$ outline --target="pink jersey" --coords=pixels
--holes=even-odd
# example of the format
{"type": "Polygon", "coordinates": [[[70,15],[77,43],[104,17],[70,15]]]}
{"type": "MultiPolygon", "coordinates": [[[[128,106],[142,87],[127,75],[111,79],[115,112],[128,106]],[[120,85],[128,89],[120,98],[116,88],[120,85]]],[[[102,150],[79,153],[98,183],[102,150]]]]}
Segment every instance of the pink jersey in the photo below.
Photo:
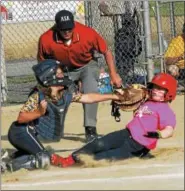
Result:
{"type": "Polygon", "coordinates": [[[176,118],[175,114],[169,106],[168,103],[159,102],[147,101],[141,106],[140,107],[134,115],[134,118],[128,123],[127,128],[129,129],[134,140],[141,144],[149,149],[153,149],[155,148],[157,143],[157,139],[153,138],[148,138],[144,136],[149,131],[163,130],[166,126],[171,126],[174,128],[176,124],[176,118]]]}

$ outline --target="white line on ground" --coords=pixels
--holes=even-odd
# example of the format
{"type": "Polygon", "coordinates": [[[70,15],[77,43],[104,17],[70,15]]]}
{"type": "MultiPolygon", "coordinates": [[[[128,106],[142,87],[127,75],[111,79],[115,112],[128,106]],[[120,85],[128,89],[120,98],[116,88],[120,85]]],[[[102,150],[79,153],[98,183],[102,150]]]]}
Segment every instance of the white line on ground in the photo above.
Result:
{"type": "Polygon", "coordinates": [[[142,164],[133,165],[125,164],[125,166],[123,165],[119,165],[103,167],[93,168],[81,168],[80,171],[72,168],[67,169],[62,168],[61,171],[50,171],[49,173],[43,172],[38,173],[40,174],[34,174],[34,177],[33,174],[29,175],[33,178],[31,179],[36,178],[36,179],[38,178],[54,176],[70,174],[79,174],[79,172],[84,173],[92,174],[93,173],[108,172],[112,172],[125,169],[131,169],[129,168],[135,169],[139,169],[154,168],[159,167],[163,168],[178,167],[182,167],[183,170],[184,168],[184,164],[154,164],[140,165],[142,164]]]}
{"type": "Polygon", "coordinates": [[[184,180],[184,173],[180,173],[176,174],[175,173],[173,174],[159,174],[143,176],[132,176],[128,177],[110,178],[104,178],[86,179],[82,179],[64,180],[58,180],[54,181],[40,182],[31,183],[13,184],[2,184],[2,187],[11,188],[11,187],[15,188],[22,187],[26,187],[50,185],[54,185],[59,184],[64,185],[62,184],[80,183],[94,183],[99,182],[103,183],[112,182],[121,182],[127,180],[143,180],[158,179],[162,180],[163,179],[170,179],[168,178],[176,179],[183,178],[184,180]]]}

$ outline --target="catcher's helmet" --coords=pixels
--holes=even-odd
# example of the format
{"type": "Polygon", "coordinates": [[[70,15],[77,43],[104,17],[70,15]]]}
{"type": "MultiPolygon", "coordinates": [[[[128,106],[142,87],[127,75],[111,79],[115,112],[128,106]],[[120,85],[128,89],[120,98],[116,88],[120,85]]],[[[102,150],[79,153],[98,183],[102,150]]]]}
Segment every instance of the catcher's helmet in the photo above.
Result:
{"type": "Polygon", "coordinates": [[[34,72],[36,78],[39,83],[43,86],[47,87],[53,85],[67,86],[73,83],[72,82],[68,77],[58,78],[56,75],[56,71],[58,66],[59,67],[60,62],[57,61],[52,59],[49,59],[45,60],[36,65],[35,64],[32,68],[34,72]]]}
{"type": "Polygon", "coordinates": [[[169,74],[165,73],[161,73],[157,74],[157,75],[153,77],[152,81],[148,83],[149,86],[147,87],[151,88],[151,85],[155,84],[156,85],[167,90],[167,92],[165,96],[165,101],[170,101],[174,100],[176,96],[177,86],[177,80],[169,74]]]}

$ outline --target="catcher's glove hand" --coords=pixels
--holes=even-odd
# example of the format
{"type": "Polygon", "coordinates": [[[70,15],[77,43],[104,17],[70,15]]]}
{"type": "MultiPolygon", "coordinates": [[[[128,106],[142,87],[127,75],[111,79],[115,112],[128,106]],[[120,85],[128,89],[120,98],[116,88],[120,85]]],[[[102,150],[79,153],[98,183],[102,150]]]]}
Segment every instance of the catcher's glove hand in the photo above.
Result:
{"type": "Polygon", "coordinates": [[[117,105],[121,110],[126,111],[135,111],[142,103],[148,99],[148,91],[146,87],[142,85],[138,84],[132,84],[126,88],[114,89],[114,93],[118,95],[120,98],[120,100],[118,101],[113,101],[115,105],[117,105]]]}

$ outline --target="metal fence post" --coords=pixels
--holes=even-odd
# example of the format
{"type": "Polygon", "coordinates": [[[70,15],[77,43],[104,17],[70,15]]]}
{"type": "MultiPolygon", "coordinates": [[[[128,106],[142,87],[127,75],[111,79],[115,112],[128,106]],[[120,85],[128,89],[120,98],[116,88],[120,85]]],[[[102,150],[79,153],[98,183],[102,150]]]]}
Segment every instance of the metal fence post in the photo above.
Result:
{"type": "Polygon", "coordinates": [[[169,4],[170,8],[170,24],[172,37],[173,39],[176,35],[176,28],[175,24],[174,9],[174,2],[170,2],[169,4]]]}
{"type": "Polygon", "coordinates": [[[156,3],[156,14],[157,28],[158,38],[159,48],[160,64],[160,68],[161,72],[164,72],[164,67],[163,52],[164,54],[163,44],[164,36],[162,30],[161,23],[161,19],[159,6],[159,2],[158,1],[154,2],[156,3]]]}
{"type": "Polygon", "coordinates": [[[154,66],[152,58],[152,48],[151,37],[150,20],[149,6],[149,2],[147,1],[143,1],[143,13],[144,23],[143,21],[144,27],[145,44],[145,60],[147,64],[148,81],[152,81],[150,80],[153,78],[154,72],[154,66]]]}
{"type": "Polygon", "coordinates": [[[1,75],[0,79],[1,85],[1,93],[0,91],[1,97],[0,95],[1,99],[1,102],[3,102],[7,101],[7,83],[6,74],[5,59],[4,51],[2,31],[2,24],[1,15],[0,17],[0,71],[1,75]]]}
{"type": "Polygon", "coordinates": [[[84,2],[85,12],[85,24],[88,26],[92,27],[92,11],[91,2],[90,1],[86,1],[84,2]]]}

